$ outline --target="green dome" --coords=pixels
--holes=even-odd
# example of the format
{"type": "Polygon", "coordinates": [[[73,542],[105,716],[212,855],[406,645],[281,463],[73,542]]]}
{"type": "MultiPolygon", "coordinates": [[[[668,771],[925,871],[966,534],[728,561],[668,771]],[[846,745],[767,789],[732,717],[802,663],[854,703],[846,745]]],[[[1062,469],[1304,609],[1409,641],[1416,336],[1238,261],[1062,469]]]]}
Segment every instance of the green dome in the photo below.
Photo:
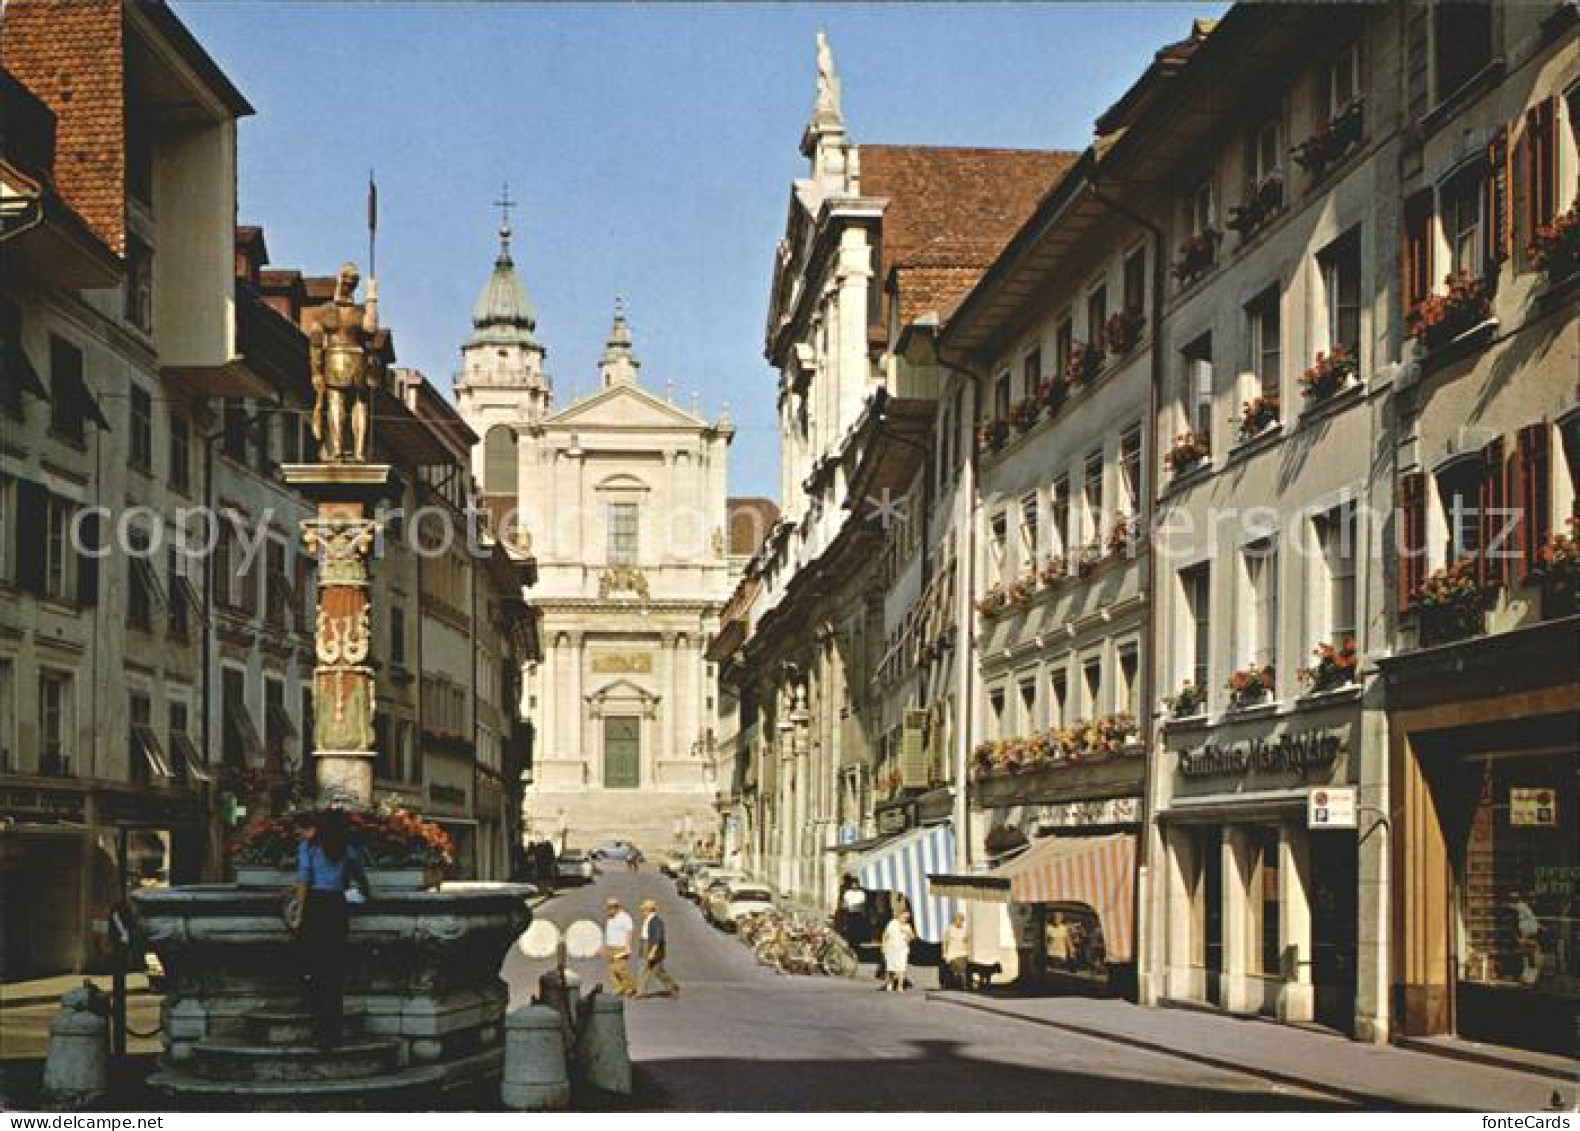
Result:
{"type": "Polygon", "coordinates": [[[515,270],[509,249],[510,229],[506,227],[500,229],[501,246],[491,275],[474,305],[472,316],[474,330],[467,345],[534,345],[535,311],[525,288],[515,270]]]}

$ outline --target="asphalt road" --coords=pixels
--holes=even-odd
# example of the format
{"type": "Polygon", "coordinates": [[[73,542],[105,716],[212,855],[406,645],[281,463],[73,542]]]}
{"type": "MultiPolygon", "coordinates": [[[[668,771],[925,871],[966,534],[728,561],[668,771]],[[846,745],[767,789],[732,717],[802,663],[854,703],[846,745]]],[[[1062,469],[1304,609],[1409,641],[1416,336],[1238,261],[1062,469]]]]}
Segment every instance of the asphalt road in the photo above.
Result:
{"type": "MultiPolygon", "coordinates": [[[[677,1110],[1333,1110],[1332,1099],[1165,1055],[928,1001],[920,994],[878,994],[873,980],[788,977],[759,967],[745,946],[708,924],[696,907],[676,895],[673,884],[649,865],[632,875],[621,864],[588,886],[557,895],[536,912],[562,928],[583,917],[602,922],[602,903],[612,895],[633,911],[643,897],[657,898],[669,929],[670,969],[684,990],[676,1000],[656,997],[628,1003],[627,1024],[638,1083],[633,1108],[677,1110]]],[[[514,1006],[528,1003],[546,964],[513,951],[504,968],[514,1006]]],[[[608,979],[599,960],[572,962],[584,978],[584,991],[608,979]]]]}

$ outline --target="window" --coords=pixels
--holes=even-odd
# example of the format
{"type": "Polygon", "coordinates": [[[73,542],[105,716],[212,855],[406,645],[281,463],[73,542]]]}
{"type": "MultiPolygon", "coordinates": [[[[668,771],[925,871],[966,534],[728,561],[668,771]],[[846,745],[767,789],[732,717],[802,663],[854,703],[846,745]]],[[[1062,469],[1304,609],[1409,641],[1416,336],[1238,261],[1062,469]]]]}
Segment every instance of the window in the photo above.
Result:
{"type": "Polygon", "coordinates": [[[68,500],[50,495],[46,507],[45,554],[45,596],[58,601],[70,601],[73,593],[75,555],[71,544],[70,531],[76,507],[68,500]]]}
{"type": "Polygon", "coordinates": [[[1197,688],[1205,690],[1209,686],[1211,625],[1210,620],[1210,563],[1205,562],[1179,571],[1185,618],[1185,657],[1190,680],[1197,688]]]}
{"type": "Polygon", "coordinates": [[[1139,710],[1139,645],[1129,644],[1121,647],[1118,653],[1118,663],[1120,682],[1119,692],[1120,700],[1117,706],[1125,713],[1133,717],[1137,717],[1139,710]]]}
{"type": "Polygon", "coordinates": [[[1095,345],[1102,343],[1104,328],[1107,318],[1107,295],[1106,286],[1099,286],[1087,296],[1087,332],[1088,340],[1095,345]]]}
{"type": "Polygon", "coordinates": [[[988,694],[989,718],[992,730],[992,737],[997,738],[1007,737],[1005,730],[1005,693],[1003,688],[995,688],[990,690],[988,694]]]}
{"type": "Polygon", "coordinates": [[[1319,273],[1322,280],[1327,350],[1342,347],[1352,358],[1359,359],[1360,337],[1360,303],[1361,253],[1359,229],[1355,227],[1318,254],[1319,273]]]}
{"type": "Polygon", "coordinates": [[[1022,364],[1022,396],[1028,398],[1036,397],[1040,385],[1042,364],[1040,347],[1031,350],[1025,357],[1022,364]]]}
{"type": "Polygon", "coordinates": [[[301,688],[299,701],[301,725],[298,766],[305,770],[313,765],[312,755],[315,744],[314,738],[313,691],[308,685],[301,688]]]}
{"type": "Polygon", "coordinates": [[[1023,496],[1020,503],[1020,512],[1021,516],[1020,531],[1024,559],[1028,564],[1028,568],[1035,568],[1039,546],[1039,501],[1036,493],[1023,496]]]}
{"type": "Polygon", "coordinates": [[[236,461],[245,463],[247,454],[246,432],[248,423],[246,404],[243,400],[236,398],[225,398],[222,410],[222,449],[225,455],[236,461]]]}
{"type": "MultiPolygon", "coordinates": [[[[1534,234],[1540,226],[1550,223],[1559,209],[1558,138],[1557,122],[1559,99],[1554,96],[1530,108],[1526,114],[1526,173],[1527,231],[1534,234]]],[[[1571,93],[1571,128],[1577,128],[1573,118],[1576,95],[1571,93]]]]}
{"type": "Polygon", "coordinates": [[[1051,492],[1051,512],[1050,553],[1057,554],[1066,552],[1070,541],[1070,529],[1071,487],[1068,475],[1061,475],[1053,484],[1051,492]]]}
{"type": "Polygon", "coordinates": [[[145,471],[151,471],[153,460],[152,419],[152,399],[148,391],[133,382],[129,390],[129,459],[132,467],[145,471]]]}
{"type": "Polygon", "coordinates": [[[1255,395],[1278,403],[1281,390],[1281,329],[1280,296],[1275,286],[1265,292],[1246,308],[1249,336],[1251,369],[1256,381],[1255,395]]]}
{"type": "Polygon", "coordinates": [[[1084,661],[1082,668],[1086,710],[1085,717],[1094,718],[1100,714],[1102,705],[1102,666],[1100,657],[1093,657],[1084,661]]]}
{"type": "Polygon", "coordinates": [[[15,529],[16,521],[16,480],[10,476],[0,473],[0,584],[11,584],[17,580],[17,554],[15,529]]]}
{"type": "Polygon", "coordinates": [[[265,616],[270,626],[278,630],[284,630],[288,610],[293,600],[290,581],[286,571],[286,547],[282,540],[267,537],[264,544],[265,562],[265,616]]]}
{"type": "Polygon", "coordinates": [[[1012,398],[1011,381],[1011,374],[1006,371],[999,375],[994,385],[994,418],[998,420],[1005,420],[1009,418],[1012,398]]]}
{"type": "Polygon", "coordinates": [[[1067,315],[1057,327],[1055,338],[1055,375],[1062,380],[1067,372],[1073,353],[1074,337],[1073,320],[1067,315]]]}
{"type": "Polygon", "coordinates": [[[1453,178],[1442,190],[1442,215],[1443,233],[1449,249],[1449,267],[1452,272],[1480,276],[1482,269],[1481,215],[1484,171],[1478,167],[1453,178]]]}
{"type": "Polygon", "coordinates": [[[1248,589],[1248,619],[1242,649],[1250,663],[1257,666],[1277,666],[1279,637],[1279,554],[1276,538],[1265,538],[1246,546],[1242,554],[1248,589]]]}
{"type": "Polygon", "coordinates": [[[222,728],[221,753],[224,764],[236,767],[246,767],[248,748],[247,738],[250,725],[245,704],[245,674],[241,669],[226,667],[222,669],[222,728]]]}
{"type": "Polygon", "coordinates": [[[314,576],[315,562],[313,556],[299,549],[294,561],[294,593],[296,600],[295,614],[297,631],[308,635],[313,631],[317,604],[316,582],[314,576]]]}
{"type": "Polygon", "coordinates": [[[282,415],[280,423],[282,443],[281,463],[286,464],[294,464],[302,462],[302,439],[300,422],[294,414],[282,415]]]}
{"type": "Polygon", "coordinates": [[[395,665],[404,665],[406,661],[405,624],[405,610],[396,604],[390,608],[390,662],[395,665]]]}
{"type": "Polygon", "coordinates": [[[612,503],[608,510],[609,529],[608,534],[608,560],[610,564],[631,565],[637,562],[638,556],[639,534],[638,530],[639,516],[638,503],[612,503]]]}
{"type": "Polygon", "coordinates": [[[1134,314],[1143,313],[1146,307],[1146,254],[1144,249],[1137,249],[1125,257],[1123,271],[1123,298],[1125,311],[1134,314]]]}
{"type": "Polygon", "coordinates": [[[175,545],[168,547],[167,573],[168,581],[167,629],[169,636],[177,640],[188,640],[190,633],[190,617],[194,607],[201,607],[185,573],[185,558],[175,545]]]}
{"type": "Polygon", "coordinates": [[[1083,492],[1086,511],[1087,532],[1088,540],[1100,536],[1105,513],[1104,508],[1103,473],[1103,452],[1100,447],[1086,454],[1083,470],[1083,492]]]}
{"type": "Polygon", "coordinates": [[[1318,597],[1324,601],[1325,609],[1319,609],[1319,623],[1324,622],[1326,641],[1336,644],[1357,637],[1357,578],[1356,512],[1353,505],[1345,504],[1318,517],[1315,522],[1323,575],[1318,597]]]}
{"type": "Polygon", "coordinates": [[[1068,709],[1068,676],[1062,664],[1050,673],[1050,710],[1049,724],[1052,728],[1066,726],[1069,720],[1068,709]]]}
{"type": "Polygon", "coordinates": [[[39,695],[39,773],[48,776],[69,776],[74,772],[71,757],[72,732],[71,703],[72,677],[66,673],[41,670],[38,677],[39,695]]]}
{"type": "Polygon", "coordinates": [[[1253,131],[1248,140],[1247,149],[1247,171],[1250,189],[1253,193],[1265,182],[1280,171],[1280,159],[1282,154],[1280,122],[1275,114],[1268,118],[1253,131]]]}
{"type": "Polygon", "coordinates": [[[85,391],[82,351],[62,338],[52,335],[50,340],[51,410],[51,431],[78,443],[83,442],[86,417],[83,402],[85,391]]]}
{"type": "Polygon", "coordinates": [[[1403,304],[1406,313],[1431,293],[1434,283],[1432,224],[1433,210],[1433,194],[1429,189],[1419,192],[1406,200],[1403,212],[1403,271],[1404,283],[1403,304]]]}
{"type": "Polygon", "coordinates": [[[184,493],[189,489],[191,477],[190,426],[188,418],[182,411],[171,411],[169,418],[169,486],[184,493]]]}
{"type": "Polygon", "coordinates": [[[1141,463],[1142,452],[1141,425],[1137,423],[1125,428],[1120,441],[1120,477],[1127,514],[1139,515],[1142,510],[1141,463]]]}
{"type": "Polygon", "coordinates": [[[143,530],[132,527],[127,530],[127,554],[128,584],[127,619],[129,627],[146,632],[151,630],[154,599],[150,583],[151,572],[149,568],[149,538],[143,530]]]}
{"type": "Polygon", "coordinates": [[[150,698],[144,693],[132,690],[129,694],[129,765],[131,780],[146,783],[166,781],[174,777],[167,757],[152,724],[152,707],[150,698]]]}
{"type": "Polygon", "coordinates": [[[1362,57],[1360,40],[1355,40],[1340,51],[1329,63],[1324,74],[1323,91],[1325,110],[1330,121],[1339,117],[1362,93],[1363,83],[1361,64],[1362,57]]]}
{"type": "Polygon", "coordinates": [[[1000,580],[1004,582],[1010,581],[1011,570],[1007,552],[1007,512],[1000,511],[991,517],[988,547],[989,559],[1000,580]]]}
{"type": "Polygon", "coordinates": [[[259,475],[270,476],[275,468],[273,448],[273,439],[277,421],[271,416],[261,416],[253,421],[257,441],[256,452],[256,465],[259,475]]]}
{"type": "Polygon", "coordinates": [[[295,729],[285,708],[285,686],[282,680],[271,678],[264,678],[264,706],[265,740],[268,765],[279,770],[286,765],[286,745],[288,740],[295,736],[295,729]]]}
{"type": "Polygon", "coordinates": [[[1492,59],[1492,5],[1479,3],[1452,3],[1438,2],[1433,5],[1432,33],[1435,76],[1435,101],[1441,103],[1478,74],[1492,59]]]}
{"type": "Polygon", "coordinates": [[[501,424],[489,429],[485,435],[484,450],[483,489],[490,494],[515,495],[517,490],[517,476],[516,433],[510,426],[501,424]]]}
{"type": "Polygon", "coordinates": [[[1213,376],[1211,334],[1202,336],[1185,348],[1183,355],[1185,366],[1185,379],[1182,406],[1188,429],[1205,442],[1210,442],[1212,431],[1213,376]]]}
{"type": "Polygon", "coordinates": [[[17,713],[14,700],[15,686],[15,670],[13,662],[8,658],[0,657],[0,773],[16,773],[20,768],[17,763],[16,728],[17,713]]]}
{"type": "Polygon", "coordinates": [[[1037,692],[1035,676],[1029,676],[1020,680],[1018,686],[1020,702],[1020,730],[1022,734],[1031,734],[1037,727],[1037,692]]]}
{"type": "Polygon", "coordinates": [[[1202,180],[1190,193],[1187,204],[1187,226],[1191,235],[1196,236],[1206,234],[1213,229],[1215,213],[1211,180],[1202,180]]]}
{"type": "Polygon", "coordinates": [[[128,235],[126,241],[123,317],[126,322],[144,333],[152,332],[153,272],[153,251],[135,236],[128,235]]]}

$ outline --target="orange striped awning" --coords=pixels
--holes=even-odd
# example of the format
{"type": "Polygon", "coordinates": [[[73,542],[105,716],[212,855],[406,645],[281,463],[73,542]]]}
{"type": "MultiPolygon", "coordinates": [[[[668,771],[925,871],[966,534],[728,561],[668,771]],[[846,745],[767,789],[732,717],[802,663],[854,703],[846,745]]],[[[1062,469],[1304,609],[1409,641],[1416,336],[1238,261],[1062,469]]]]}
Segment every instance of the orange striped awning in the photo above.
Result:
{"type": "Polygon", "coordinates": [[[938,875],[930,877],[932,894],[988,902],[1044,903],[1078,903],[1091,907],[1102,924],[1108,961],[1122,964],[1133,958],[1136,837],[1131,832],[1087,837],[1049,837],[1039,840],[1018,857],[988,872],[970,876],[938,875]]]}

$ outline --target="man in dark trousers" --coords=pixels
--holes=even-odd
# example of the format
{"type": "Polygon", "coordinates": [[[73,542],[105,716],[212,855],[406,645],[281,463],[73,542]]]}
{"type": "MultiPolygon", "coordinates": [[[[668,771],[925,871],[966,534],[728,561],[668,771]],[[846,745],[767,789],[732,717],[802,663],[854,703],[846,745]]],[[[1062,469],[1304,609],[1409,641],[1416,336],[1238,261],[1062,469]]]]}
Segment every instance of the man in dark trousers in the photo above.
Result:
{"type": "Polygon", "coordinates": [[[641,948],[644,963],[638,988],[638,997],[646,997],[649,976],[656,977],[664,989],[664,996],[678,997],[681,989],[664,967],[667,953],[665,924],[658,914],[658,907],[655,901],[648,899],[641,904],[643,919],[640,930],[641,948]]]}

